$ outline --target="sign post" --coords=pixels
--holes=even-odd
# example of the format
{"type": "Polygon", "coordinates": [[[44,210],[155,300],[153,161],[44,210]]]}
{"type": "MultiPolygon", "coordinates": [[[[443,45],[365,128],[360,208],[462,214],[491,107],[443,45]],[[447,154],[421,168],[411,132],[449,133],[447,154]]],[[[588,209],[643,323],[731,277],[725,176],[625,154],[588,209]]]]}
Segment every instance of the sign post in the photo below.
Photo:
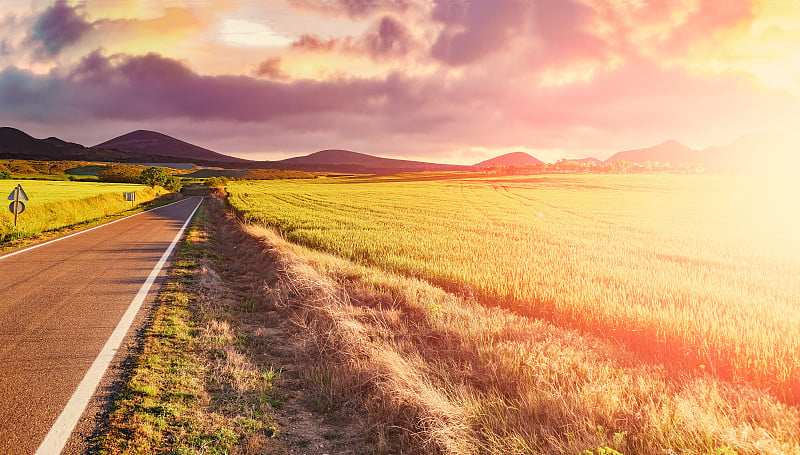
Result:
{"type": "Polygon", "coordinates": [[[17,184],[17,185],[12,191],[9,195],[7,199],[13,201],[9,206],[9,210],[14,214],[14,226],[17,227],[17,220],[18,214],[23,212],[25,209],[25,204],[21,201],[29,201],[28,197],[21,186],[21,184],[17,184]]]}
{"type": "Polygon", "coordinates": [[[125,201],[129,201],[131,202],[131,206],[132,208],[135,204],[136,198],[136,193],[134,192],[125,192],[123,193],[125,201]]]}

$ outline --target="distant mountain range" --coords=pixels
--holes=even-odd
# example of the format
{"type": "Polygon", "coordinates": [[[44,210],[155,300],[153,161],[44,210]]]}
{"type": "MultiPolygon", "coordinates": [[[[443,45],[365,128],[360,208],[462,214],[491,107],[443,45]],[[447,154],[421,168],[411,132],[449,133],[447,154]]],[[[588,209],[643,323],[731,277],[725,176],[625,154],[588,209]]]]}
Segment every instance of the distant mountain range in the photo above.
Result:
{"type": "Polygon", "coordinates": [[[668,141],[653,147],[616,153],[608,159],[606,163],[621,160],[642,163],[649,161],[669,162],[674,165],[685,163],[701,164],[707,172],[730,173],[772,173],[781,171],[780,166],[789,166],[793,160],[796,164],[800,151],[800,134],[770,132],[746,135],[725,146],[714,146],[699,150],[693,150],[673,140],[668,141]]]}
{"type": "MultiPolygon", "coordinates": [[[[276,161],[256,161],[229,156],[153,131],[137,130],[90,147],[55,138],[37,139],[15,128],[0,126],[0,158],[115,162],[132,163],[191,163],[201,166],[234,169],[290,169],[315,172],[363,173],[382,174],[405,172],[436,171],[473,171],[493,164],[508,165],[535,165],[543,162],[524,152],[507,153],[469,166],[385,158],[344,150],[325,150],[302,156],[276,161]]],[[[685,163],[697,163],[710,172],[762,172],[775,165],[775,160],[800,154],[800,138],[777,134],[748,135],[727,146],[693,150],[672,139],[652,147],[618,152],[603,162],[593,157],[571,160],[586,163],[605,164],[620,160],[641,163],[651,161],[668,162],[674,165],[685,163]]]]}
{"type": "Polygon", "coordinates": [[[302,170],[312,172],[369,173],[384,174],[402,172],[437,171],[467,171],[474,170],[473,166],[443,164],[384,158],[343,150],[326,150],[302,156],[276,161],[261,161],[242,159],[218,153],[154,131],[140,130],[131,132],[91,147],[70,143],[54,137],[38,139],[12,127],[0,127],[0,158],[113,162],[132,163],[165,163],[190,162],[200,166],[225,168],[254,169],[261,168],[302,170]]]}

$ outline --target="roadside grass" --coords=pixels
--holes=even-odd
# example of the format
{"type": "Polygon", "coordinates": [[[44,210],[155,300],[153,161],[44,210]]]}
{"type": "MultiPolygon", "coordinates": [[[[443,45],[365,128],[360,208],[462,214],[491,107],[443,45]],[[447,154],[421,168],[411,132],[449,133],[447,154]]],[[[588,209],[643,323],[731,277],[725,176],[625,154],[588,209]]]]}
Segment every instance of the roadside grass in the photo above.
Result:
{"type": "Polygon", "coordinates": [[[13,215],[6,210],[0,213],[0,251],[63,234],[76,230],[107,222],[120,217],[146,210],[175,201],[181,196],[169,192],[160,187],[152,188],[141,185],[81,183],[75,182],[38,182],[6,180],[0,182],[6,185],[9,192],[20,182],[31,200],[26,203],[26,210],[18,216],[18,225],[13,227],[13,215]],[[122,196],[122,192],[135,192],[137,199],[135,204],[125,201],[122,196]]]}
{"type": "MultiPolygon", "coordinates": [[[[299,312],[298,321],[317,340],[313,344],[327,359],[307,371],[308,379],[317,384],[317,405],[322,409],[353,408],[366,414],[368,430],[364,437],[375,453],[518,454],[621,454],[633,455],[800,454],[800,414],[798,410],[746,385],[733,385],[710,377],[688,374],[676,376],[659,365],[643,360],[617,343],[558,327],[540,319],[526,317],[449,293],[426,282],[366,266],[287,242],[279,233],[253,224],[244,227],[281,265],[285,300],[299,312]]],[[[249,266],[259,268],[265,265],[254,261],[249,266]]]]}
{"type": "Polygon", "coordinates": [[[219,454],[242,453],[279,453],[279,430],[272,419],[272,408],[280,406],[277,389],[280,373],[271,369],[258,369],[241,350],[241,341],[222,312],[218,312],[218,296],[213,295],[219,284],[219,276],[211,269],[201,264],[218,259],[206,253],[205,243],[208,239],[203,228],[206,218],[205,208],[201,207],[193,226],[176,256],[172,270],[160,293],[150,326],[144,331],[141,351],[134,360],[130,374],[116,400],[107,425],[97,442],[96,451],[101,454],[219,454]]]}

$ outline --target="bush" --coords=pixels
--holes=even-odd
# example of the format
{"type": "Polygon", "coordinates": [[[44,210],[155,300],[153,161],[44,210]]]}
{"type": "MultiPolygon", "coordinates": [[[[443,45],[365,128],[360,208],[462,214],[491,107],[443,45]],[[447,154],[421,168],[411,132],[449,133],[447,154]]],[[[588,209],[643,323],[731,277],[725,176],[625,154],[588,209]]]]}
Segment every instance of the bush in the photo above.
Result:
{"type": "Polygon", "coordinates": [[[0,179],[11,179],[12,177],[10,172],[6,171],[0,171],[0,179]]]}
{"type": "Polygon", "coordinates": [[[98,171],[98,176],[101,181],[117,183],[138,183],[138,181],[142,172],[141,166],[118,164],[106,166],[98,171]]]}
{"type": "Polygon", "coordinates": [[[205,186],[211,188],[222,188],[227,184],[228,180],[226,177],[209,177],[204,183],[205,186]]]}

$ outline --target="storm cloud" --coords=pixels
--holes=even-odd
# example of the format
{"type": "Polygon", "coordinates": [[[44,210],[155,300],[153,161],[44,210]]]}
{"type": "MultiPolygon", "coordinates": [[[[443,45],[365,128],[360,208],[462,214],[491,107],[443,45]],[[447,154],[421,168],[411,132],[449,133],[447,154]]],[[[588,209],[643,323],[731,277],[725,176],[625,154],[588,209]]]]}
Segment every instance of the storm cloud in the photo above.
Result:
{"type": "Polygon", "coordinates": [[[58,119],[68,112],[78,112],[87,117],[119,119],[138,119],[180,117],[207,120],[265,121],[276,117],[329,111],[369,113],[394,85],[385,81],[376,80],[352,79],[328,82],[306,80],[285,84],[242,76],[205,76],[195,73],[181,62],[152,53],[141,56],[119,55],[107,57],[96,51],[85,57],[72,69],[62,74],[53,73],[40,75],[10,67],[0,72],[0,114],[24,113],[25,120],[58,119]]]}

